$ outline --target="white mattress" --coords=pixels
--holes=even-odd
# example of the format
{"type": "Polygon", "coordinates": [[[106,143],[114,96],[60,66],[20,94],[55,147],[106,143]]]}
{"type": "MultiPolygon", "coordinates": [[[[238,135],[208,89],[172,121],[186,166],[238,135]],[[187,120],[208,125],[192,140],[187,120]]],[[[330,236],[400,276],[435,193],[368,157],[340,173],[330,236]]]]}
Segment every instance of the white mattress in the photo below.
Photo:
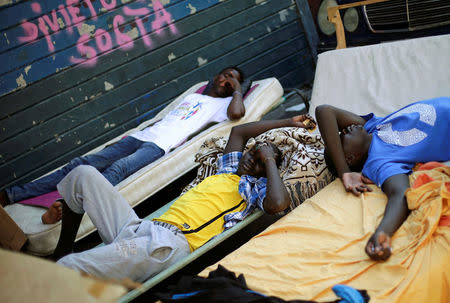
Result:
{"type": "Polygon", "coordinates": [[[311,102],[310,112],[314,117],[314,109],[321,104],[328,104],[348,110],[357,114],[367,114],[372,112],[380,116],[384,116],[412,102],[443,96],[450,96],[450,35],[443,35],[365,46],[331,51],[320,54],[317,65],[311,102]]]}
{"type": "MultiPolygon", "coordinates": [[[[245,116],[237,121],[226,121],[215,125],[202,132],[178,148],[151,164],[138,171],[117,185],[121,194],[126,198],[133,207],[142,202],[178,177],[195,167],[194,156],[205,139],[210,136],[228,136],[232,126],[258,120],[275,105],[283,94],[283,88],[276,78],[270,78],[253,82],[253,86],[259,84],[244,101],[246,112],[245,116]]],[[[19,204],[13,204],[4,208],[26,234],[29,240],[27,247],[28,252],[37,255],[47,255],[52,253],[57,243],[61,228],[60,222],[50,225],[42,224],[40,217],[46,210],[42,208],[19,204]]],[[[123,136],[144,128],[160,119],[171,110],[188,94],[195,92],[207,82],[203,82],[193,86],[166,107],[151,120],[146,121],[137,127],[100,146],[88,153],[97,152],[123,136]]],[[[77,236],[77,241],[96,230],[87,215],[84,215],[77,236]]]]}

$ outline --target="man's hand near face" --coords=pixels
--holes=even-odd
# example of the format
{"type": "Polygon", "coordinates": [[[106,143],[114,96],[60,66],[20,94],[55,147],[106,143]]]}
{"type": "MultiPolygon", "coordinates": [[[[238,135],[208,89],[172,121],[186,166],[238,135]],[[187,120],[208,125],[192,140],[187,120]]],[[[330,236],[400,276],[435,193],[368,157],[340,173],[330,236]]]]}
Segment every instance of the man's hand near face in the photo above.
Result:
{"type": "Polygon", "coordinates": [[[275,159],[276,156],[273,150],[266,141],[258,144],[255,149],[255,153],[257,158],[258,159],[263,163],[270,158],[275,159]]]}
{"type": "Polygon", "coordinates": [[[241,85],[237,78],[233,77],[229,75],[226,75],[226,79],[223,81],[223,85],[225,86],[227,93],[229,93],[231,95],[235,92],[237,92],[241,94],[242,97],[242,90],[241,85]]]}

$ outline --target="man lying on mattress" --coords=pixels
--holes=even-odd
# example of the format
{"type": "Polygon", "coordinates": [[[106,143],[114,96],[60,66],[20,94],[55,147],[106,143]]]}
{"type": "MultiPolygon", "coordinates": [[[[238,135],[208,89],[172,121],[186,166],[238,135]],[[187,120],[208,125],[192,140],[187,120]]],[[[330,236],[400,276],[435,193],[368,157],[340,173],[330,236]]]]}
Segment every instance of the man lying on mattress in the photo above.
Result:
{"type": "Polygon", "coordinates": [[[374,260],[387,260],[391,254],[391,247],[390,238],[406,219],[409,213],[405,196],[405,190],[410,186],[408,176],[417,162],[440,161],[448,161],[450,157],[450,149],[448,143],[450,139],[450,98],[444,97],[413,103],[385,117],[377,117],[373,114],[361,116],[331,106],[323,105],[316,108],[316,116],[320,131],[325,144],[327,154],[335,168],[337,175],[341,178],[346,190],[358,195],[370,190],[367,184],[373,182],[380,187],[387,196],[388,200],[383,218],[365,248],[366,253],[374,260]]]}
{"type": "MultiPolygon", "coordinates": [[[[244,80],[244,75],[241,70],[236,67],[227,67],[214,76],[211,87],[204,95],[195,93],[186,96],[180,104],[160,121],[150,127],[132,134],[94,154],[75,158],[65,166],[51,174],[29,183],[10,187],[0,193],[0,201],[2,206],[56,190],[56,185],[74,168],[80,165],[91,165],[101,172],[104,177],[114,186],[143,167],[157,160],[171,149],[181,144],[193,134],[213,122],[221,122],[227,119],[236,120],[245,115],[245,109],[242,99],[242,89],[241,84],[244,80]]],[[[53,224],[61,219],[61,203],[56,201],[42,217],[42,223],[47,224],[53,224]]]]}
{"type": "Polygon", "coordinates": [[[254,137],[270,129],[282,127],[307,127],[303,123],[308,116],[303,115],[287,119],[268,121],[253,122],[233,127],[223,156],[219,157],[217,174],[209,177],[180,197],[174,202],[166,213],[152,221],[139,219],[134,211],[116,189],[93,167],[82,165],[71,171],[58,185],[58,190],[64,198],[62,218],[62,229],[59,241],[53,257],[57,259],[71,252],[73,243],[83,214],[85,210],[97,228],[105,245],[82,252],[68,255],[57,261],[62,265],[99,276],[119,279],[128,277],[136,281],[142,281],[154,275],[178,261],[226,229],[245,218],[256,206],[270,214],[278,213],[288,208],[290,204],[289,195],[279,175],[278,167],[281,162],[281,152],[273,144],[265,142],[259,143],[243,155],[244,148],[249,138],[254,137]]]}

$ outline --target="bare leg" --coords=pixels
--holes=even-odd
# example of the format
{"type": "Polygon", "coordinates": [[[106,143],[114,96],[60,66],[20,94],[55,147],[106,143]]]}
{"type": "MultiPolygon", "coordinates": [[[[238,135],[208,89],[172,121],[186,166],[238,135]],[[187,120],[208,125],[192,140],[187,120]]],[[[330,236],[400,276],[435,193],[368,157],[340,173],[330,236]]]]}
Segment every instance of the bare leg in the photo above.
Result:
{"type": "Polygon", "coordinates": [[[58,201],[55,201],[46,212],[42,215],[41,219],[44,225],[45,224],[53,224],[61,220],[62,214],[62,203],[58,201]]]}
{"type": "Polygon", "coordinates": [[[60,237],[56,248],[53,255],[52,254],[51,259],[56,260],[72,252],[74,243],[78,229],[80,225],[83,214],[78,214],[72,211],[67,205],[64,200],[62,203],[62,225],[60,237]]]}

